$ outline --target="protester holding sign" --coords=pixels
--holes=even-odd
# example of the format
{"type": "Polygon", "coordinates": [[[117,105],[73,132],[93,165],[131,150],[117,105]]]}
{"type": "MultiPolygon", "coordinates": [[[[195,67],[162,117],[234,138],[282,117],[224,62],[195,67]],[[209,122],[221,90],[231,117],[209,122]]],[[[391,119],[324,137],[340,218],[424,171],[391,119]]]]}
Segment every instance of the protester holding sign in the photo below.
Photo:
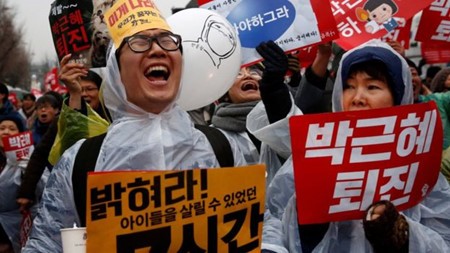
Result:
{"type": "MultiPolygon", "coordinates": [[[[28,162],[28,158],[33,149],[33,146],[30,132],[20,135],[25,130],[22,118],[19,114],[14,112],[10,114],[0,116],[0,136],[2,139],[0,143],[1,154],[0,155],[1,160],[0,169],[0,252],[20,252],[21,248],[20,241],[20,227],[22,216],[18,205],[15,200],[15,195],[21,183],[21,177],[28,162]]],[[[40,196],[47,178],[49,174],[45,174],[40,181],[36,191],[36,196],[40,196]]],[[[36,211],[37,204],[31,210],[36,211]]]]}
{"type": "Polygon", "coordinates": [[[39,181],[46,168],[50,170],[59,158],[64,150],[68,148],[77,141],[82,138],[98,135],[105,132],[108,125],[109,124],[93,111],[98,109],[98,113],[103,116],[103,110],[99,104],[98,91],[102,82],[102,77],[89,69],[86,76],[73,76],[69,74],[70,78],[66,75],[74,66],[78,66],[81,64],[73,63],[67,64],[69,57],[65,57],[61,63],[60,77],[61,81],[65,81],[69,91],[69,98],[63,103],[61,113],[53,119],[44,135],[31,156],[25,173],[22,179],[23,183],[20,188],[17,194],[17,202],[21,205],[21,209],[26,210],[32,204],[35,197],[34,192],[39,181]],[[70,126],[73,131],[69,134],[65,132],[66,126],[70,126]],[[77,87],[75,92],[73,89],[73,84],[77,87]],[[85,102],[81,97],[86,97],[85,102]],[[92,115],[97,115],[94,120],[92,115]]]}
{"type": "MultiPolygon", "coordinates": [[[[419,204],[399,214],[390,203],[380,204],[390,211],[380,212],[381,219],[373,218],[369,215],[365,219],[365,226],[358,220],[309,225],[298,225],[297,209],[292,159],[289,159],[279,171],[269,186],[267,195],[268,201],[267,205],[270,211],[270,218],[277,218],[283,222],[283,235],[286,239],[280,244],[274,246],[274,241],[270,241],[271,245],[265,249],[283,248],[291,252],[374,252],[379,252],[380,243],[391,252],[417,252],[448,252],[448,246],[445,242],[448,238],[450,210],[450,188],[444,177],[439,175],[438,181],[427,197],[419,204]]],[[[412,89],[410,71],[405,61],[386,44],[374,40],[344,54],[333,91],[333,111],[359,110],[391,107],[396,105],[412,103],[412,89]]],[[[277,227],[265,227],[264,231],[276,232],[277,227]]],[[[268,242],[263,236],[263,243],[268,242]]],[[[272,126],[266,126],[266,131],[272,126]]],[[[309,203],[310,209],[314,207],[309,203]]]]}
{"type": "Polygon", "coordinates": [[[289,61],[289,58],[281,48],[272,41],[260,43],[257,48],[265,60],[261,63],[246,67],[241,68],[232,87],[228,91],[220,100],[212,119],[212,124],[223,132],[229,139],[233,139],[237,142],[240,149],[246,159],[247,163],[252,164],[262,162],[266,164],[267,174],[266,178],[267,182],[274,176],[281,164],[276,154],[266,145],[262,143],[246,130],[247,114],[263,99],[268,115],[269,121],[274,122],[281,118],[285,117],[291,106],[289,88],[293,89],[298,84],[286,84],[285,77],[288,70],[299,79],[301,78],[300,73],[295,72],[295,63],[298,71],[299,66],[297,61],[289,61]],[[279,103],[278,98],[283,96],[283,103],[279,103]]]}
{"type": "MultiPolygon", "coordinates": [[[[219,167],[219,163],[206,136],[194,128],[188,114],[179,107],[175,102],[180,90],[180,85],[182,61],[181,38],[173,33],[152,1],[142,1],[129,6],[129,1],[118,1],[106,14],[110,33],[115,46],[108,59],[103,93],[106,106],[112,116],[112,122],[102,143],[94,171],[137,170],[166,170],[219,167]],[[125,22],[129,15],[140,18],[139,26],[125,22]],[[123,5],[127,6],[128,14],[118,17],[123,5]]],[[[43,196],[41,212],[35,221],[31,237],[24,252],[61,252],[60,228],[73,227],[74,223],[81,224],[73,198],[72,171],[75,157],[84,140],[81,140],[65,152],[54,168],[43,196]]],[[[237,150],[236,143],[231,143],[235,165],[245,164],[244,158],[237,150]]]]}

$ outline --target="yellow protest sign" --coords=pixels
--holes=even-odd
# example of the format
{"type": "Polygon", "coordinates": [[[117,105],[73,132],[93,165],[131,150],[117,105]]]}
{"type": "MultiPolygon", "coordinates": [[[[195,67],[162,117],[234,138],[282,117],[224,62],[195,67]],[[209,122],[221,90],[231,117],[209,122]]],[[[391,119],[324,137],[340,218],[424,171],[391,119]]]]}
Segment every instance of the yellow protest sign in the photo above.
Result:
{"type": "Polygon", "coordinates": [[[90,173],[88,177],[87,202],[87,252],[122,252],[187,252],[259,252],[261,241],[264,212],[265,186],[265,165],[254,165],[245,167],[202,169],[170,171],[144,171],[104,172],[90,173]]]}
{"type": "Polygon", "coordinates": [[[108,10],[105,14],[106,21],[109,32],[117,50],[125,37],[130,36],[144,30],[157,28],[169,31],[171,30],[155,4],[150,0],[119,0],[110,8],[108,10]]]}

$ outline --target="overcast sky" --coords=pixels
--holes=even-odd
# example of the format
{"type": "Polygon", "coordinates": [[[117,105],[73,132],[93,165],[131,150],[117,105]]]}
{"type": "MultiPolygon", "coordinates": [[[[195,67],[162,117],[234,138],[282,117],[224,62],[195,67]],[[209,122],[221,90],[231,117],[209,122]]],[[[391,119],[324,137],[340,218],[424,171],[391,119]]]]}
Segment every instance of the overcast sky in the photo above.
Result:
{"type": "MultiPolygon", "coordinates": [[[[33,55],[33,62],[40,62],[46,59],[46,57],[52,59],[56,58],[56,53],[53,45],[48,18],[51,4],[54,0],[7,0],[8,5],[12,7],[16,10],[16,16],[15,20],[17,27],[22,26],[24,33],[24,39],[26,43],[33,55]]],[[[166,18],[171,14],[171,7],[185,7],[189,0],[154,0],[158,7],[166,18]]]]}

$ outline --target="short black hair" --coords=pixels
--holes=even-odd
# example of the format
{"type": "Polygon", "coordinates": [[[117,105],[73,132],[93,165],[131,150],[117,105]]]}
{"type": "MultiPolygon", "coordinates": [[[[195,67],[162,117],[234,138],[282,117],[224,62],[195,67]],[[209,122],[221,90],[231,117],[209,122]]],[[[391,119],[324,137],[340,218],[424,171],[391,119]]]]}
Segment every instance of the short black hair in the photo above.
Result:
{"type": "Polygon", "coordinates": [[[57,103],[58,109],[61,109],[62,107],[63,102],[64,98],[61,94],[55,91],[51,90],[49,91],[48,91],[43,95],[48,95],[52,96],[56,99],[57,103]]]}
{"type": "Polygon", "coordinates": [[[52,107],[56,109],[60,109],[59,103],[58,102],[56,98],[52,95],[48,94],[44,94],[44,95],[38,98],[35,105],[37,109],[38,108],[41,106],[39,105],[48,104],[52,107]]]}
{"type": "Polygon", "coordinates": [[[81,79],[84,80],[90,81],[94,82],[97,87],[98,88],[100,89],[102,83],[102,79],[99,74],[91,70],[88,70],[88,74],[86,76],[82,76],[81,79]]]}
{"type": "Polygon", "coordinates": [[[392,14],[395,14],[398,10],[398,8],[394,1],[390,0],[369,0],[364,4],[363,9],[370,11],[372,11],[380,6],[380,5],[385,4],[389,5],[392,9],[392,14]]]}
{"type": "Polygon", "coordinates": [[[404,57],[409,67],[411,67],[415,69],[416,69],[417,72],[420,73],[419,68],[417,66],[413,61],[406,57],[404,57]]]}
{"type": "Polygon", "coordinates": [[[29,99],[33,101],[36,101],[36,98],[34,94],[31,93],[27,93],[23,95],[22,100],[29,99]]]}

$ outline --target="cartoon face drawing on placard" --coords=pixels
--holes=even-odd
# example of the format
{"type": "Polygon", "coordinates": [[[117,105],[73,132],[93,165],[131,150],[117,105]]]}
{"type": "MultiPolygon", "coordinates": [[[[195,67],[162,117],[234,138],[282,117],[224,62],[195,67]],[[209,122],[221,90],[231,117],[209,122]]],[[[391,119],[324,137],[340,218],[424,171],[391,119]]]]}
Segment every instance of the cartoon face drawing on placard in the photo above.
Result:
{"type": "Polygon", "coordinates": [[[237,46],[237,39],[234,34],[232,30],[225,24],[220,20],[217,19],[212,15],[206,19],[200,37],[193,43],[197,43],[200,47],[211,59],[215,67],[219,68],[222,59],[225,59],[231,56],[235,50],[237,46]]]}
{"type": "Polygon", "coordinates": [[[394,18],[394,14],[398,13],[398,7],[393,0],[368,0],[363,6],[363,8],[356,8],[356,16],[360,21],[367,22],[365,26],[366,32],[373,34],[384,28],[386,31],[390,32],[399,26],[403,26],[401,21],[402,19],[394,18]]]}

